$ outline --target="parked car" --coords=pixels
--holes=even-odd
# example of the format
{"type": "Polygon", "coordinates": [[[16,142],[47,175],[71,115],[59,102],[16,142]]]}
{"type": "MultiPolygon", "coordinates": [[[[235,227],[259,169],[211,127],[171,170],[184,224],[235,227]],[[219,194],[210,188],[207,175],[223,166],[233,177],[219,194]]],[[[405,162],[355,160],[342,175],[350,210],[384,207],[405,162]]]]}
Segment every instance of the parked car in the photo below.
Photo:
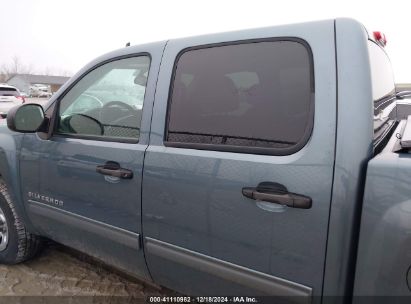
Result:
{"type": "Polygon", "coordinates": [[[52,94],[51,92],[44,92],[40,91],[38,94],[38,97],[41,98],[49,98],[53,95],[52,94]]]}
{"type": "Polygon", "coordinates": [[[49,91],[49,87],[48,85],[40,84],[34,84],[30,86],[30,90],[40,91],[47,92],[49,91]]]}
{"type": "Polygon", "coordinates": [[[31,88],[30,91],[30,97],[43,98],[50,98],[52,95],[52,93],[50,92],[31,88]]]}
{"type": "Polygon", "coordinates": [[[0,115],[3,119],[4,118],[6,117],[9,110],[13,107],[17,105],[19,105],[25,102],[25,100],[24,96],[22,96],[17,88],[6,84],[0,84],[0,115]]]}
{"type": "Polygon", "coordinates": [[[45,237],[85,252],[141,279],[190,295],[278,295],[283,302],[320,303],[323,296],[340,296],[336,300],[355,301],[352,295],[411,296],[411,134],[411,120],[399,120],[394,116],[396,97],[392,71],[381,34],[368,32],[362,24],[350,19],[337,19],[172,40],[124,48],[97,58],[82,69],[55,94],[43,108],[37,104],[26,104],[13,109],[0,127],[0,261],[11,265],[34,257],[45,237]]]}
{"type": "Polygon", "coordinates": [[[24,98],[28,98],[29,96],[26,92],[20,91],[20,96],[22,96],[24,98]]]}

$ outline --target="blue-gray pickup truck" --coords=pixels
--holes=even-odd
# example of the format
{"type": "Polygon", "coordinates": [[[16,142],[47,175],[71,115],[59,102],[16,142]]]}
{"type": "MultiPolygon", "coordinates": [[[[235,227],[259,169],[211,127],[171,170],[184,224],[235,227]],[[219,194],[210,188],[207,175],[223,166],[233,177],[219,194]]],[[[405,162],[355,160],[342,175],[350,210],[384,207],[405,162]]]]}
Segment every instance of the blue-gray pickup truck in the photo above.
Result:
{"type": "Polygon", "coordinates": [[[143,280],[175,290],[184,295],[276,295],[301,303],[319,302],[327,296],[342,296],[350,301],[361,295],[411,296],[411,120],[397,119],[396,94],[390,61],[384,49],[384,35],[368,32],[362,24],[350,19],[337,19],[172,40],[124,48],[95,59],[72,77],[46,105],[24,104],[10,111],[0,130],[0,262],[12,265],[35,256],[45,237],[74,248],[143,280]]]}

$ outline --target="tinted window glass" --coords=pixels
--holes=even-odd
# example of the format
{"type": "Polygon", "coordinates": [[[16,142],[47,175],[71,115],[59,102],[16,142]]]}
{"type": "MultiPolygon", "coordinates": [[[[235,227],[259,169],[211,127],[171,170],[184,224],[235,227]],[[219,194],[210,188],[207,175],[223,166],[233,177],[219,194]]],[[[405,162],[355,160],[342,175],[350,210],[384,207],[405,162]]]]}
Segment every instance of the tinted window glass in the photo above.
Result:
{"type": "Polygon", "coordinates": [[[385,97],[392,97],[395,92],[395,85],[392,68],[390,61],[387,55],[383,49],[375,43],[369,40],[369,50],[371,66],[372,87],[373,93],[373,98],[375,103],[375,107],[376,111],[385,107],[381,103],[385,97]]]}
{"type": "Polygon", "coordinates": [[[374,101],[378,101],[385,97],[393,94],[395,90],[394,78],[392,70],[391,63],[387,55],[383,49],[375,43],[371,41],[368,41],[368,47],[370,52],[371,68],[372,89],[373,97],[374,101]]]}
{"type": "Polygon", "coordinates": [[[273,149],[284,150],[297,149],[305,143],[311,131],[313,118],[313,80],[310,53],[304,44],[293,41],[265,41],[260,42],[211,47],[186,51],[179,57],[176,67],[170,105],[167,137],[168,145],[181,143],[202,144],[210,144],[228,150],[242,150],[252,148],[270,149],[271,152],[264,151],[261,153],[272,153],[273,149]]]}
{"type": "Polygon", "coordinates": [[[110,62],[97,68],[86,75],[65,95],[61,101],[59,110],[60,116],[58,132],[68,134],[89,135],[106,137],[138,139],[144,98],[150,62],[149,56],[139,56],[110,62]]]}
{"type": "Polygon", "coordinates": [[[374,138],[377,139],[385,134],[385,132],[392,124],[396,117],[397,113],[395,93],[395,85],[391,63],[387,55],[383,49],[373,41],[368,41],[371,70],[372,89],[374,104],[374,138]]]}

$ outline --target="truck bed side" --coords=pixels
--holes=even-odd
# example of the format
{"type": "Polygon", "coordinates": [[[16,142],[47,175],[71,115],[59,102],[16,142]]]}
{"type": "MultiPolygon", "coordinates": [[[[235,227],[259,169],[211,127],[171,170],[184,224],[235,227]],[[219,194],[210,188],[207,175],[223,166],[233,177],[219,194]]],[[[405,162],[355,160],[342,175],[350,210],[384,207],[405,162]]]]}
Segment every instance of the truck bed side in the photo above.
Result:
{"type": "Polygon", "coordinates": [[[400,141],[396,136],[405,126],[406,121],[401,121],[384,150],[369,161],[368,165],[361,223],[358,255],[354,291],[354,295],[362,295],[407,296],[411,295],[409,287],[410,283],[411,245],[411,154],[407,152],[394,152],[400,141]]]}

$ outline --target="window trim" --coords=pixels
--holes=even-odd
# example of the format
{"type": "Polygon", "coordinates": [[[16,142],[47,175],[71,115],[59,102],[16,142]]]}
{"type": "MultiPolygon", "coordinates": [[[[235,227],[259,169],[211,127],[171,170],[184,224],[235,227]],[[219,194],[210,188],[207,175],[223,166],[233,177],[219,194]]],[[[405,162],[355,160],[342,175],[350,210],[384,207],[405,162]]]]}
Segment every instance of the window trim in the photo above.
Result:
{"type": "Polygon", "coordinates": [[[164,146],[169,147],[202,150],[241,153],[281,156],[290,155],[300,151],[308,142],[313,132],[315,112],[315,84],[314,61],[313,53],[311,48],[307,41],[301,38],[295,37],[277,37],[271,38],[252,39],[232,41],[200,45],[184,48],[177,55],[173,67],[167,102],[166,117],[163,139],[164,146]],[[307,50],[310,68],[310,101],[308,115],[309,116],[306,127],[301,138],[296,144],[291,147],[283,148],[276,148],[256,147],[229,145],[210,144],[198,143],[187,143],[168,141],[168,128],[170,120],[172,97],[176,75],[177,66],[180,59],[183,54],[190,51],[216,47],[267,42],[282,42],[296,42],[302,45],[307,50]]]}
{"type": "Polygon", "coordinates": [[[144,110],[144,104],[146,97],[147,90],[150,72],[152,67],[152,55],[148,52],[142,52],[140,53],[136,53],[118,56],[107,59],[100,62],[88,69],[79,77],[75,81],[69,85],[65,91],[56,99],[55,106],[53,115],[51,121],[50,125],[51,131],[50,137],[69,138],[91,140],[97,141],[114,142],[136,144],[138,144],[140,140],[140,136],[138,139],[125,138],[117,137],[89,135],[79,135],[68,133],[58,133],[58,118],[60,110],[60,105],[61,101],[72,88],[78,83],[87,75],[98,68],[104,65],[116,61],[136,57],[140,57],[145,56],[149,58],[150,65],[148,71],[147,84],[146,89],[144,93],[142,113],[142,118],[140,124],[143,120],[144,110]]]}

